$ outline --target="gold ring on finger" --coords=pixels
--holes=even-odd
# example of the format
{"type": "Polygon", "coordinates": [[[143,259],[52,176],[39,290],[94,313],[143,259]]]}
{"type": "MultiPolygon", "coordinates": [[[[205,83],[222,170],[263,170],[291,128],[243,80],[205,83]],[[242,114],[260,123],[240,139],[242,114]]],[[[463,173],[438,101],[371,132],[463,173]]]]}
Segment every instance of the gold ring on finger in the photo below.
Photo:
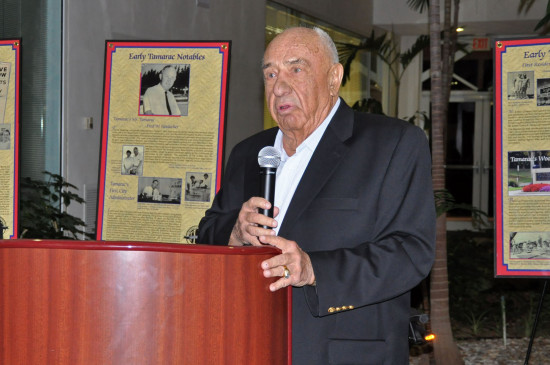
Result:
{"type": "Polygon", "coordinates": [[[284,271],[283,272],[283,276],[286,280],[287,279],[289,278],[291,274],[289,270],[285,264],[283,267],[284,271]]]}

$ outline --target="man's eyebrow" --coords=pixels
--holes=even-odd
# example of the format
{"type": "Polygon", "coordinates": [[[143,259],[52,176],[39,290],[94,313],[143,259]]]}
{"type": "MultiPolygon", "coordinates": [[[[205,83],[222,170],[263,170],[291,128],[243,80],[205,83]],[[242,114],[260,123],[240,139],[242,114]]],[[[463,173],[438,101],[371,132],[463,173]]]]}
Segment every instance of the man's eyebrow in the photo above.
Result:
{"type": "Polygon", "coordinates": [[[284,64],[292,65],[299,64],[307,64],[307,63],[304,59],[300,58],[293,58],[295,59],[291,59],[284,62],[284,64]]]}
{"type": "MultiPolygon", "coordinates": [[[[307,65],[308,63],[307,61],[301,58],[294,58],[283,62],[284,65],[294,65],[298,64],[307,65]]],[[[264,70],[272,66],[272,64],[273,63],[269,62],[262,65],[262,69],[264,70]]]]}

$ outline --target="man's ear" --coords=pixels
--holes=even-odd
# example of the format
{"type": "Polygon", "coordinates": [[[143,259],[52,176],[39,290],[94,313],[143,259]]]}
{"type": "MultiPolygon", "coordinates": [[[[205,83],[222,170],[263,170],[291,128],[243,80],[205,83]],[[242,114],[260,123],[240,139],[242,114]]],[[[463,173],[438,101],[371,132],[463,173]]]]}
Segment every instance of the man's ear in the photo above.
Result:
{"type": "Polygon", "coordinates": [[[332,96],[337,96],[340,88],[343,76],[343,66],[339,63],[337,63],[332,65],[329,71],[329,84],[330,92],[332,96]]]}

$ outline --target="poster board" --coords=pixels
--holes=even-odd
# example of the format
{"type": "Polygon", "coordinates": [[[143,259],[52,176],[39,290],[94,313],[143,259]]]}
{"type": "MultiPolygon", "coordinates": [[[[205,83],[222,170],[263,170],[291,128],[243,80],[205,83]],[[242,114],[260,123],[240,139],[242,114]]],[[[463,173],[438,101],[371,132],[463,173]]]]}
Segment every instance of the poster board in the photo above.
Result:
{"type": "Polygon", "coordinates": [[[550,273],[550,38],[531,38],[527,39],[496,40],[495,47],[495,222],[495,277],[547,277],[550,273]]]}
{"type": "Polygon", "coordinates": [[[198,224],[220,186],[226,110],[230,41],[186,42],[162,42],[106,41],[100,169],[98,191],[97,240],[165,242],[170,243],[195,243],[198,224]]]}
{"type": "Polygon", "coordinates": [[[0,195],[0,238],[5,239],[17,238],[18,232],[19,154],[19,114],[20,96],[21,42],[19,38],[9,40],[0,40],[0,185],[2,189],[0,195]]]}

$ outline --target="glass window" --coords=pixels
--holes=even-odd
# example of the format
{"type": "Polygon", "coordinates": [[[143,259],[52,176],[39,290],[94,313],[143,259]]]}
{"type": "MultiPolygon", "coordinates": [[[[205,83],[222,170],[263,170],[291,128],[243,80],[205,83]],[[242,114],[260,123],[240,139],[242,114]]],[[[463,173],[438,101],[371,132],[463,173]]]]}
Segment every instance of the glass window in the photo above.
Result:
{"type": "Polygon", "coordinates": [[[8,39],[13,38],[20,38],[22,46],[20,125],[21,135],[20,166],[21,176],[26,177],[41,178],[44,170],[54,173],[60,174],[61,139],[61,76],[62,0],[0,0],[0,20],[2,24],[0,28],[0,38],[8,39]]]}

